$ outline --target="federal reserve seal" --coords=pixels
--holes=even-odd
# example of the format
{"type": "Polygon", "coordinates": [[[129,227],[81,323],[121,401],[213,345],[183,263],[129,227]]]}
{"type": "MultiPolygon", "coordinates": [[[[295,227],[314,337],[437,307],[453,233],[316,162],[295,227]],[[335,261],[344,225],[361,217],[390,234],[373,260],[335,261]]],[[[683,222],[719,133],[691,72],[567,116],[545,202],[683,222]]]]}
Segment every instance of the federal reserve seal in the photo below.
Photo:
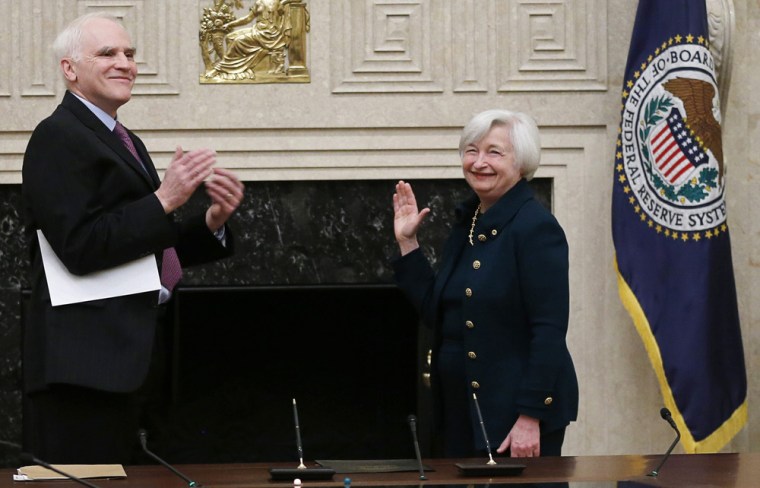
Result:
{"type": "Polygon", "coordinates": [[[656,49],[626,83],[623,93],[623,103],[615,171],[617,182],[628,197],[632,209],[647,227],[669,239],[690,242],[714,238],[727,230],[723,175],[723,160],[718,91],[714,73],[714,62],[705,38],[679,35],[669,39],[656,49]]]}

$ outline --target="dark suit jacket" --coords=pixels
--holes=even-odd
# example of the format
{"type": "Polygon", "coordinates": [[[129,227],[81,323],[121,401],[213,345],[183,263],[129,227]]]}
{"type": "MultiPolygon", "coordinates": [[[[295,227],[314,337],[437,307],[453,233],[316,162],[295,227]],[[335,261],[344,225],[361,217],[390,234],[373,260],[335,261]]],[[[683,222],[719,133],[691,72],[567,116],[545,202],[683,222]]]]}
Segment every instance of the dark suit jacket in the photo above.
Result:
{"type": "Polygon", "coordinates": [[[158,267],[164,247],[174,246],[184,267],[219,258],[231,253],[232,237],[227,231],[227,247],[222,246],[206,226],[203,214],[178,223],[168,216],[153,193],[161,183],[144,144],[135,135],[130,135],[145,166],[141,166],[116,136],[75,96],[67,92],[55,112],[36,127],[28,144],[24,159],[22,192],[30,243],[32,296],[27,312],[24,342],[24,374],[27,391],[35,391],[54,383],[72,384],[113,392],[135,391],[145,379],[150,361],[158,312],[158,291],[52,307],[35,229],[41,229],[53,250],[71,273],[81,275],[110,268],[155,253],[158,267]]]}
{"type": "MultiPolygon", "coordinates": [[[[442,317],[447,311],[440,308],[441,293],[455,266],[466,267],[467,286],[473,294],[468,298],[462,289],[464,341],[465,352],[475,352],[475,357],[467,359],[466,373],[468,381],[477,394],[490,442],[498,447],[521,413],[540,419],[542,433],[562,428],[577,417],[578,387],[573,363],[566,345],[569,310],[568,249],[564,233],[554,217],[533,197],[533,190],[522,179],[479,219],[474,239],[474,262],[461,262],[460,256],[468,241],[470,225],[478,200],[474,196],[458,210],[461,217],[454,226],[443,252],[437,275],[419,249],[394,262],[397,283],[418,309],[424,322],[434,329],[434,352],[439,348],[442,317]]],[[[475,408],[472,402],[470,419],[477,444],[475,448],[485,449],[475,408]]],[[[434,399],[437,395],[436,361],[434,353],[432,371],[434,399]]],[[[440,410],[435,418],[440,425],[440,410]]]]}

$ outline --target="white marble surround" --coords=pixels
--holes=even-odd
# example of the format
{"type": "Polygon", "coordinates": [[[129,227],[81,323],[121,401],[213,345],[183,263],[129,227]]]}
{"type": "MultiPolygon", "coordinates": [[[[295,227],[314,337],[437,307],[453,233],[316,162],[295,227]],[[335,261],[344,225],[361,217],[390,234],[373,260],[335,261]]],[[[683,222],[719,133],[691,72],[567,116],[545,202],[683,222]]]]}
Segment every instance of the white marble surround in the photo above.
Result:
{"type": "MultiPolygon", "coordinates": [[[[307,0],[312,22],[307,44],[311,84],[202,85],[197,81],[202,66],[198,43],[198,18],[210,0],[4,0],[0,4],[0,122],[0,184],[19,184],[22,156],[31,129],[56,106],[65,89],[48,48],[58,30],[77,15],[92,10],[107,10],[122,18],[137,44],[140,75],[132,102],[119,111],[120,120],[142,136],[160,167],[166,166],[177,143],[186,148],[209,146],[218,150],[220,162],[248,181],[461,178],[456,149],[460,127],[473,114],[493,106],[533,113],[540,125],[544,148],[542,165],[536,176],[554,177],[554,211],[566,230],[571,246],[571,323],[569,339],[582,390],[579,421],[568,430],[565,455],[663,452],[672,441],[672,432],[658,415],[661,402],[657,382],[640,340],[617,295],[610,226],[610,206],[614,145],[619,121],[620,89],[636,5],[632,0],[307,0]]],[[[760,361],[757,351],[760,328],[760,199],[755,180],[760,180],[760,95],[756,88],[760,70],[755,47],[760,43],[760,3],[736,1],[736,28],[732,38],[734,64],[723,129],[732,240],[749,382],[749,422],[726,451],[760,451],[760,415],[757,410],[760,361]]]]}

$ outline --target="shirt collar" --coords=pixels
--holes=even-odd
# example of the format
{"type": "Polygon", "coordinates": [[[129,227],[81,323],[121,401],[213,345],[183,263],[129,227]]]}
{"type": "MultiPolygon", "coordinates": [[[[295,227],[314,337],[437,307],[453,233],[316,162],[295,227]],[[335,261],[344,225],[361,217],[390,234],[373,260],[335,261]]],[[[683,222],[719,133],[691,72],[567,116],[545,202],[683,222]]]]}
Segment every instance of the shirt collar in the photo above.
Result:
{"type": "Polygon", "coordinates": [[[89,101],[83,98],[75,93],[71,92],[77,98],[111,131],[113,131],[116,124],[116,120],[107,113],[89,101]]]}

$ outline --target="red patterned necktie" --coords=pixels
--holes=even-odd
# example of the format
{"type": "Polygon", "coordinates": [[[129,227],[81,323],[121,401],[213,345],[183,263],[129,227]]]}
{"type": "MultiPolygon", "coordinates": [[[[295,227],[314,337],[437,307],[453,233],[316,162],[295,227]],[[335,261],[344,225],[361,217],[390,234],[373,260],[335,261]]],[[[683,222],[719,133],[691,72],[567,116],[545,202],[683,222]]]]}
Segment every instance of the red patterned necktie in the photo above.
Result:
{"type": "MultiPolygon", "coordinates": [[[[180,262],[174,247],[171,247],[164,250],[163,254],[160,280],[162,285],[171,293],[182,276],[182,270],[180,262]]],[[[135,148],[134,144],[123,125],[117,121],[115,126],[114,131],[124,145],[141,165],[145,167],[135,148]]]]}
{"type": "Polygon", "coordinates": [[[182,270],[181,265],[174,247],[171,247],[164,250],[163,255],[161,274],[161,283],[165,288],[171,292],[182,277],[182,270]]]}
{"type": "Polygon", "coordinates": [[[113,132],[118,136],[122,143],[142,166],[143,170],[147,171],[135,147],[133,142],[129,136],[126,129],[120,122],[116,121],[116,124],[114,128],[113,132]]]}

